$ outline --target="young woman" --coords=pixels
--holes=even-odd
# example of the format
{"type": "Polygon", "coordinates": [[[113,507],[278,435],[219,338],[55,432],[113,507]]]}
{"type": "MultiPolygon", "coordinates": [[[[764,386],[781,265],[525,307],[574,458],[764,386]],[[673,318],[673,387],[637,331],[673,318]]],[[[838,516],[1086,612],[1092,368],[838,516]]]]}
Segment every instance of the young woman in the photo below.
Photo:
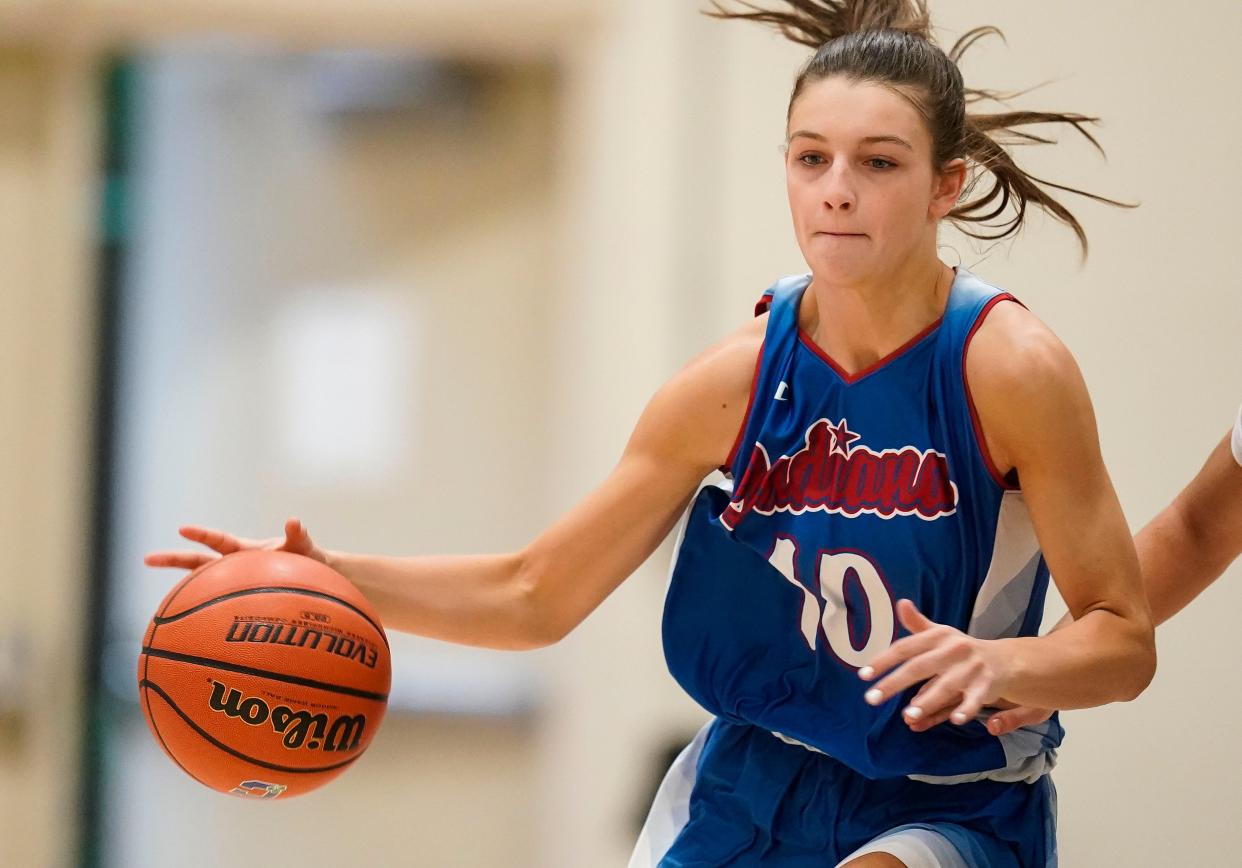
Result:
{"type": "MultiPolygon", "coordinates": [[[[1156,626],[1171,618],[1211,585],[1242,553],[1242,409],[1230,434],[1226,434],[1185,489],[1135,537],[1149,603],[1156,626]]],[[[1021,728],[1040,725],[1053,715],[1048,709],[1020,707],[996,713],[987,723],[990,732],[1001,736],[1021,728]]],[[[919,723],[915,728],[929,727],[941,722],[942,718],[919,723]]],[[[1054,629],[1063,628],[1070,620],[1068,615],[1054,629]]]]}
{"type": "Polygon", "coordinates": [[[1028,203],[1043,207],[1084,236],[1073,216],[1017,167],[990,133],[1033,139],[1016,128],[1034,122],[1084,123],[1084,116],[1030,113],[968,116],[965,103],[985,92],[965,90],[954,59],[980,32],[968,35],[949,56],[935,46],[921,1],[789,0],[786,11],[716,9],[719,16],[766,20],[817,51],[797,81],[789,108],[785,170],[795,233],[812,274],[780,281],[764,296],[763,314],[691,362],[651,399],[614,471],[601,486],[520,552],[500,556],[384,558],[320,550],[295,518],[281,539],[254,541],[192,526],[180,532],[215,551],[149,554],[149,565],[192,568],[245,547],[278,547],[323,560],[353,581],[375,603],[386,626],[451,641],[509,649],[541,646],[563,637],[652,553],[690,502],[666,605],[664,632],[669,669],[715,717],[671,771],[634,858],[637,865],[1041,866],[1055,864],[1054,793],[1047,775],[1062,733],[1056,719],[998,740],[976,718],[998,699],[1047,708],[1085,707],[1134,698],[1152,678],[1156,658],[1134,548],[1100,455],[1089,398],[1071,356],[1040,322],[1010,296],[936,258],[940,221],[983,222],[1016,208],[998,235],[1017,231],[1028,203]],[[1065,629],[1036,638],[1050,565],[1075,620],[1065,629]],[[989,192],[959,204],[972,172],[992,178],[989,192]],[[916,735],[909,724],[949,710],[953,723],[916,735]],[[737,486],[696,488],[715,468],[725,468],[737,486]]]}

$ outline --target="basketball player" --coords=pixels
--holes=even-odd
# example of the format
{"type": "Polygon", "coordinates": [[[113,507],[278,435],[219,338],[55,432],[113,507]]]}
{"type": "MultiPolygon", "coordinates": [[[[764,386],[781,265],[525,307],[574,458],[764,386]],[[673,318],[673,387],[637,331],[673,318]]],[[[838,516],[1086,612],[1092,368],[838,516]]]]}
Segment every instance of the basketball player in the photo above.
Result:
{"type": "Polygon", "coordinates": [[[655,550],[689,502],[665,609],[664,638],[670,671],[715,717],[671,770],[635,854],[634,865],[689,866],[1055,866],[1054,793],[1048,774],[1063,732],[1055,719],[998,739],[976,718],[1001,696],[1032,707],[1075,708],[1133,699],[1155,672],[1154,642],[1134,547],[1099,451],[1092,408],[1078,369],[1063,345],[1025,307],[964,269],[950,270],[935,255],[941,220],[983,224],[1016,207],[996,236],[1016,232],[1028,205],[1042,207],[1086,238],[1074,216],[1018,167],[992,136],[1031,138],[1018,128],[1033,121],[1082,125],[1082,115],[1017,113],[970,116],[956,58],[982,31],[966,35],[948,56],[932,42],[925,6],[915,0],[788,0],[785,11],[716,11],[717,16],[765,20],[817,51],[799,77],[789,106],[785,168],[795,234],[812,274],[781,280],[765,295],[760,316],[688,364],[648,403],[618,465],[601,486],[519,553],[491,556],[387,558],[320,550],[295,518],[281,539],[253,541],[194,526],[180,532],[215,553],[153,552],[148,565],[193,568],[240,548],[278,547],[323,560],[353,581],[373,601],[387,626],[445,640],[501,648],[530,648],[556,641],[578,624],[655,550]],[[1064,629],[1037,637],[1049,565],[1075,620],[1064,629]],[[953,725],[915,734],[907,723],[949,710],[953,725]],[[989,192],[972,198],[966,184],[974,172],[991,180],[989,192]],[[737,484],[696,488],[718,466],[737,484]]]}
{"type": "MultiPolygon", "coordinates": [[[[1157,626],[1174,616],[1215,581],[1242,552],[1242,409],[1231,433],[1226,435],[1209,456],[1201,470],[1174,501],[1141,530],[1135,539],[1153,619],[1157,626]]],[[[1039,726],[1052,715],[1048,709],[1020,707],[994,714],[987,726],[994,735],[1004,735],[1023,727],[1039,726]]],[[[918,731],[924,731],[948,719],[942,714],[911,724],[918,731]]],[[[1060,629],[1070,621],[1068,615],[1053,629],[1060,629]]]]}

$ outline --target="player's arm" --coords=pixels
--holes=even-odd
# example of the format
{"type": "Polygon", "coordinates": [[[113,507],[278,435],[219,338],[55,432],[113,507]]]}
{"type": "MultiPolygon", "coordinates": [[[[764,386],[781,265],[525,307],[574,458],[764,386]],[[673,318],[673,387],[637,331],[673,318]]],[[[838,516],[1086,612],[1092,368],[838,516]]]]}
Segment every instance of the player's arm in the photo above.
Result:
{"type": "Polygon", "coordinates": [[[1094,411],[1079,369],[1066,347],[1030,312],[1016,304],[1000,304],[976,334],[967,362],[967,374],[991,454],[1000,468],[1015,467],[1044,557],[1075,623],[1044,637],[1006,640],[1013,669],[1003,698],[1020,704],[1067,708],[1089,707],[1135,697],[1151,682],[1156,664],[1153,629],[1133,540],[1101,455],[1094,411]]]}
{"type": "MultiPolygon", "coordinates": [[[[1218,578],[1242,552],[1242,442],[1236,458],[1230,445],[1230,436],[1226,435],[1211,454],[1197,475],[1175,499],[1140,531],[1135,542],[1154,623],[1159,625],[1176,614],[1218,578]]],[[[989,728],[996,736],[1042,722],[1052,715],[1048,708],[1020,706],[997,713],[989,721],[989,728]]],[[[946,714],[922,722],[914,728],[924,730],[947,718],[946,714]]],[[[1052,630],[1057,631],[1074,622],[1068,613],[1052,630]]],[[[1242,441],[1241,424],[1236,438],[1242,441]]]]}
{"type": "Polygon", "coordinates": [[[898,617],[913,635],[899,640],[859,674],[866,681],[897,667],[866,694],[869,701],[879,704],[913,684],[927,681],[905,711],[908,723],[924,725],[951,710],[953,722],[961,724],[1001,698],[1023,705],[1076,708],[1135,698],[1149,683],[1156,669],[1153,631],[1132,539],[1100,453],[1093,410],[1079,370],[1065,347],[1030,313],[1016,304],[999,304],[975,334],[966,362],[967,375],[989,451],[997,467],[1016,469],[1044,557],[1075,620],[1064,629],[1043,637],[985,640],[927,620],[908,600],[898,601],[898,617]]]}
{"type": "MultiPolygon", "coordinates": [[[[754,368],[766,318],[757,320],[693,360],[654,395],[641,416],[618,463],[602,483],[521,551],[497,555],[390,557],[318,550],[303,552],[319,557],[354,582],[375,606],[385,626],[451,642],[503,649],[527,649],[554,643],[573,629],[653,552],[669,532],[701,479],[726,459],[745,413],[754,368]]],[[[182,528],[183,535],[223,553],[248,547],[232,536],[199,528],[182,528]]],[[[219,554],[167,552],[147,556],[149,565],[192,568],[219,554]]],[[[290,521],[283,549],[314,548],[298,522],[290,521]]]]}
{"type": "MultiPolygon", "coordinates": [[[[1154,623],[1162,624],[1179,612],[1218,578],[1242,552],[1242,468],[1231,450],[1230,435],[1226,435],[1212,452],[1199,472],[1171,503],[1147,524],[1134,538],[1154,623]]],[[[1068,614],[1054,629],[1061,629],[1073,620],[1068,614]]]]}

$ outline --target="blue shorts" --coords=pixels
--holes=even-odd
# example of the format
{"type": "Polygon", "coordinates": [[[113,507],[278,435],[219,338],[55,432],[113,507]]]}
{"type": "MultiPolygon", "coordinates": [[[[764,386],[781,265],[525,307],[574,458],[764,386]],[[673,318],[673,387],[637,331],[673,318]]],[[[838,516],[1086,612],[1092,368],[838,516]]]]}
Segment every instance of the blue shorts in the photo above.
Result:
{"type": "Polygon", "coordinates": [[[674,764],[663,782],[629,868],[692,868],[775,865],[785,868],[829,868],[868,851],[895,854],[910,868],[1055,868],[1057,862],[1055,836],[1055,790],[1048,775],[1033,784],[984,781],[954,784],[933,784],[902,778],[871,780],[828,756],[782,741],[761,728],[716,720],[704,728],[674,764]]]}

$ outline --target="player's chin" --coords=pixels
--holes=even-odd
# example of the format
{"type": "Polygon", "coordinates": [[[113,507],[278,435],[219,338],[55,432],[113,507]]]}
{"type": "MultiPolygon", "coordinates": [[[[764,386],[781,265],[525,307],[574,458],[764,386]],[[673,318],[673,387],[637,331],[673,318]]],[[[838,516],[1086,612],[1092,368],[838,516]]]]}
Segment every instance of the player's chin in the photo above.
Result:
{"type": "Polygon", "coordinates": [[[837,239],[816,237],[806,247],[805,256],[817,278],[832,283],[853,283],[865,281],[876,269],[873,245],[867,238],[843,242],[837,239]]]}

